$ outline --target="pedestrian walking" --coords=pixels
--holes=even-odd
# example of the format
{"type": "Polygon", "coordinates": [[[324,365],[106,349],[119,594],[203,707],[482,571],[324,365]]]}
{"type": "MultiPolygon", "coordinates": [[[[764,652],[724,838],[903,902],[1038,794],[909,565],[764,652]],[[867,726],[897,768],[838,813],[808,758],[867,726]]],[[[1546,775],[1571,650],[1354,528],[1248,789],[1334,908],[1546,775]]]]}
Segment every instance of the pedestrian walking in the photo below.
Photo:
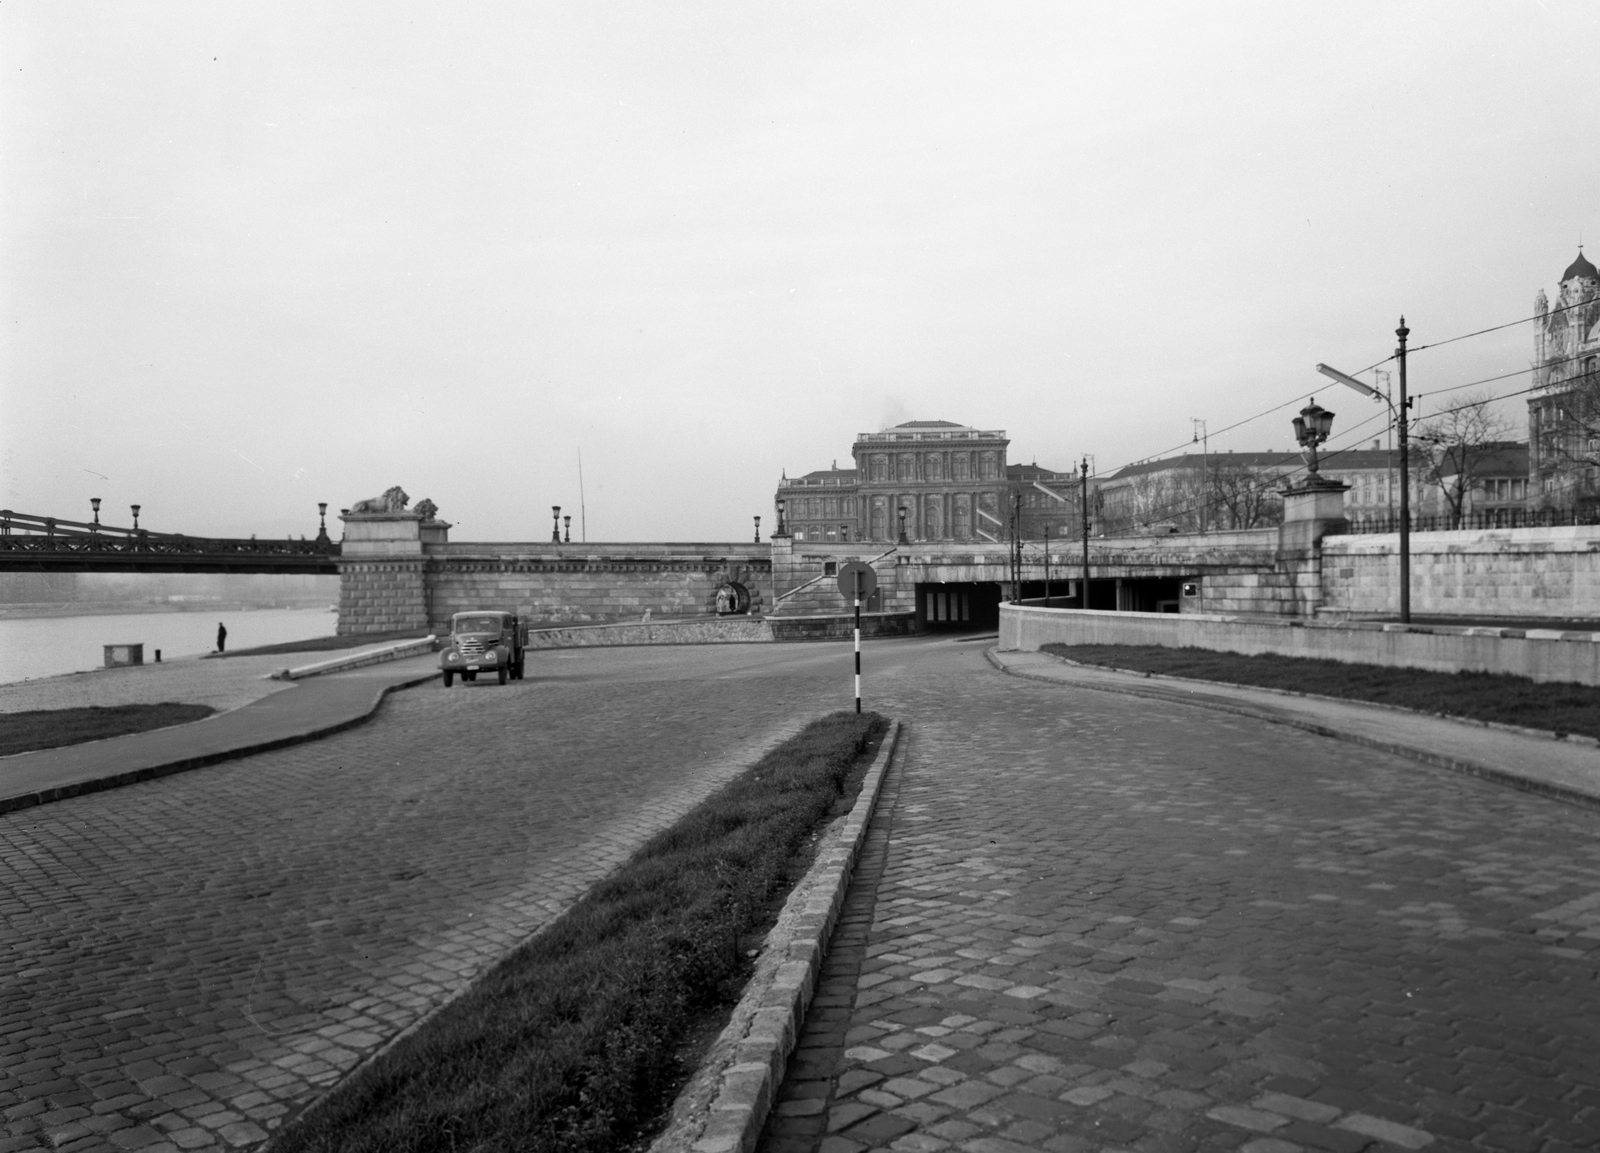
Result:
{"type": "Polygon", "coordinates": [[[217,633],[217,652],[221,653],[225,651],[225,646],[227,635],[227,631],[225,625],[219,621],[217,633]]]}

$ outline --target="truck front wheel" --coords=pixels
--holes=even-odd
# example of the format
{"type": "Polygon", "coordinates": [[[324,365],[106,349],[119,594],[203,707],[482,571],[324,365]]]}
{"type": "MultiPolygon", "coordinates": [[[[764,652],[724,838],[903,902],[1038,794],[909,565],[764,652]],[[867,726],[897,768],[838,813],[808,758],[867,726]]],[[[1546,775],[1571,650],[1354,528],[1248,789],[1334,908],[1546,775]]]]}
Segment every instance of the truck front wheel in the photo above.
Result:
{"type": "Polygon", "coordinates": [[[498,667],[498,684],[505,685],[508,680],[508,667],[503,664],[498,667]]]}
{"type": "Polygon", "coordinates": [[[445,670],[443,673],[443,681],[444,687],[448,688],[452,686],[454,678],[454,673],[450,670],[445,670]]]}

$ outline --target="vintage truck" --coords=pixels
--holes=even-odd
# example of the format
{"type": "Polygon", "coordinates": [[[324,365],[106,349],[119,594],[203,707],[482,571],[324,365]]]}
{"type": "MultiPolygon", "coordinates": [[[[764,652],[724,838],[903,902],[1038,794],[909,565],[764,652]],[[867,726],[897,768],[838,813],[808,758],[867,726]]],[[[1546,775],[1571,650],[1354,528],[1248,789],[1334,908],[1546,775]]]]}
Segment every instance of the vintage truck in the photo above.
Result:
{"type": "Polygon", "coordinates": [[[457,674],[465,681],[474,681],[480,672],[494,672],[503,686],[510,678],[522,679],[529,626],[512,612],[493,610],[477,610],[454,614],[450,631],[441,655],[444,685],[449,688],[457,674]]]}

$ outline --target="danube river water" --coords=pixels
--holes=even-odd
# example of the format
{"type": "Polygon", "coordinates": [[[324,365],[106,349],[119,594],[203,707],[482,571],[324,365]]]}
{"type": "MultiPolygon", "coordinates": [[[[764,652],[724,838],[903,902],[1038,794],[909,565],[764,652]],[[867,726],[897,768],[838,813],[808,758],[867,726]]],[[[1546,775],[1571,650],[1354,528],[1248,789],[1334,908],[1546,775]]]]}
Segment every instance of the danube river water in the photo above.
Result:
{"type": "Polygon", "coordinates": [[[153,662],[159,648],[165,661],[214,651],[218,621],[228,627],[227,646],[231,650],[332,635],[336,629],[338,614],[325,608],[292,609],[216,610],[209,612],[170,612],[15,619],[0,619],[0,684],[104,667],[103,645],[143,643],[145,662],[153,662]]]}

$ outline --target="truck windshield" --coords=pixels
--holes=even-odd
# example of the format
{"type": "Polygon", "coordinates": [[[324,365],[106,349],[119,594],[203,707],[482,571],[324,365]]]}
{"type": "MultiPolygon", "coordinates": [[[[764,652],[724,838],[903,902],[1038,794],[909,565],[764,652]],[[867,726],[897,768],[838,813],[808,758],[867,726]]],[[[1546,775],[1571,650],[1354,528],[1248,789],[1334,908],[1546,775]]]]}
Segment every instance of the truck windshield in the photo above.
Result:
{"type": "Polygon", "coordinates": [[[457,634],[482,634],[486,633],[499,634],[502,628],[502,619],[494,616],[470,616],[455,619],[453,632],[457,634]]]}

